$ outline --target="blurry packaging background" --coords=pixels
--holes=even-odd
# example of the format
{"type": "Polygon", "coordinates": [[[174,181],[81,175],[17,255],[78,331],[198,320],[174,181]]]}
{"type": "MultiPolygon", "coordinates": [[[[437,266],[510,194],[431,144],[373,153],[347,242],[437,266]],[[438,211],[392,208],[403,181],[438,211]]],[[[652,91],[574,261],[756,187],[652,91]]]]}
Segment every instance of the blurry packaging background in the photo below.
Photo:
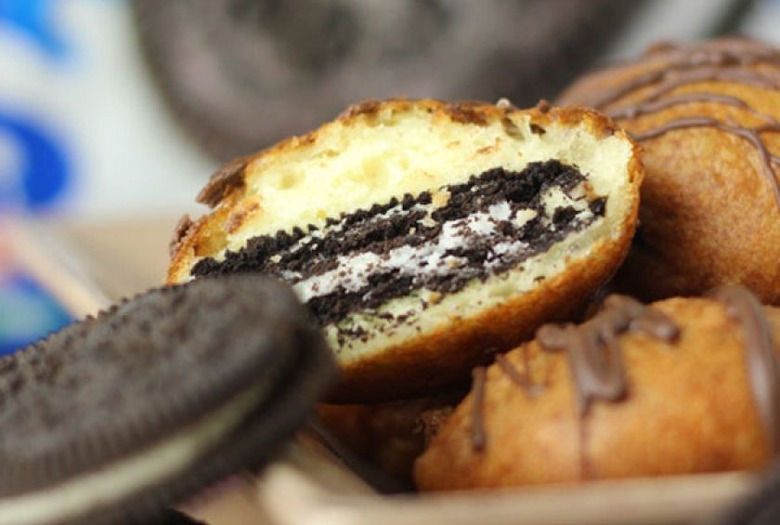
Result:
{"type": "Polygon", "coordinates": [[[196,174],[210,171],[213,163],[184,139],[170,118],[158,97],[138,53],[135,31],[128,3],[117,0],[0,0],[0,209],[46,213],[87,215],[93,217],[164,212],[188,206],[202,178],[196,174]]]}
{"type": "MultiPolygon", "coordinates": [[[[524,107],[541,98],[553,99],[559,89],[585,70],[607,61],[634,56],[656,40],[692,40],[727,34],[744,34],[780,44],[780,0],[134,0],[0,0],[0,338],[16,343],[35,331],[42,333],[66,321],[54,302],[22,272],[7,239],[20,218],[41,218],[52,225],[77,220],[97,228],[118,220],[145,225],[150,216],[174,219],[184,213],[200,213],[193,199],[215,167],[232,156],[257,150],[291,134],[302,133],[337,115],[346,105],[370,97],[402,96],[493,100],[503,96],[524,107]],[[28,319],[40,320],[33,330],[28,319]]],[[[105,234],[117,244],[105,251],[117,258],[128,237],[105,234]]],[[[163,226],[155,239],[170,237],[170,222],[163,226]]]]}
{"type": "Polygon", "coordinates": [[[369,97],[402,96],[492,100],[505,95],[520,105],[530,105],[541,97],[549,98],[581,71],[604,60],[634,55],[658,39],[692,40],[726,32],[747,34],[770,40],[780,38],[774,29],[780,22],[780,3],[776,0],[645,0],[626,2],[619,0],[394,0],[169,0],[0,0],[0,210],[100,218],[159,213],[177,214],[192,209],[195,194],[215,166],[231,156],[261,148],[290,134],[303,132],[332,117],[350,103],[369,97]]]}

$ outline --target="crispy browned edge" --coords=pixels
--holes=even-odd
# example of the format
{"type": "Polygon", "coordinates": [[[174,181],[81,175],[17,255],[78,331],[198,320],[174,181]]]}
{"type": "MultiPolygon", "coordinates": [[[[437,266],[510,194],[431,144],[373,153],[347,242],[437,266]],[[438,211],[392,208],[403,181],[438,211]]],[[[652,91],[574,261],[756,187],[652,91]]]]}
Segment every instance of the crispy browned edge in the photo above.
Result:
{"type": "MultiPolygon", "coordinates": [[[[574,263],[562,274],[542,282],[533,290],[470,318],[460,318],[434,332],[388,348],[380,354],[343,367],[343,380],[333,393],[331,401],[362,402],[414,396],[460,379],[476,364],[485,362],[497,351],[503,351],[532,336],[537,327],[547,321],[569,319],[581,309],[595,290],[612,275],[627,253],[636,225],[639,188],[644,174],[638,147],[632,143],[633,153],[628,166],[632,206],[624,218],[618,239],[602,240],[590,259],[574,263]]],[[[447,118],[455,122],[483,125],[494,119],[505,120],[509,114],[519,111],[530,114],[532,122],[542,127],[555,123],[586,126],[598,138],[617,134],[630,141],[607,117],[593,110],[579,107],[556,108],[542,102],[535,108],[520,110],[513,107],[470,102],[452,103],[429,99],[421,100],[393,99],[386,101],[370,100],[350,107],[336,119],[345,126],[358,125],[375,117],[380,111],[390,107],[400,112],[416,106],[424,108],[435,118],[447,118]]],[[[317,141],[321,133],[333,124],[327,123],[320,129],[299,137],[292,137],[251,157],[242,158],[232,164],[215,174],[201,195],[221,195],[221,199],[209,199],[213,211],[194,222],[176,240],[167,280],[170,284],[185,280],[199,250],[221,240],[222,231],[232,207],[241,199],[246,166],[260,157],[272,157],[317,141]]]]}

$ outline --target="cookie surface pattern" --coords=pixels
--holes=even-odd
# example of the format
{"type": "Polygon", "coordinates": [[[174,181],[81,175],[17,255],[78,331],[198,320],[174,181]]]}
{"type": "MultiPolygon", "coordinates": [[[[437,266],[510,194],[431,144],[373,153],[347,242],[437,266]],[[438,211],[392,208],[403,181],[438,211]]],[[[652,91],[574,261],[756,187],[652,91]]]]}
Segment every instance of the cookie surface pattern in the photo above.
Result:
{"type": "Polygon", "coordinates": [[[0,361],[0,463],[0,524],[69,523],[89,518],[90,523],[113,523],[117,516],[152,513],[198,486],[263,459],[304,419],[317,395],[333,377],[333,366],[319,333],[309,325],[309,317],[288,288],[258,276],[233,276],[151,291],[65,329],[0,361]],[[249,433],[260,448],[252,453],[244,443],[243,432],[249,433]],[[274,424],[263,428],[251,420],[250,415],[274,424]],[[235,450],[226,454],[224,447],[230,442],[235,450]]]}

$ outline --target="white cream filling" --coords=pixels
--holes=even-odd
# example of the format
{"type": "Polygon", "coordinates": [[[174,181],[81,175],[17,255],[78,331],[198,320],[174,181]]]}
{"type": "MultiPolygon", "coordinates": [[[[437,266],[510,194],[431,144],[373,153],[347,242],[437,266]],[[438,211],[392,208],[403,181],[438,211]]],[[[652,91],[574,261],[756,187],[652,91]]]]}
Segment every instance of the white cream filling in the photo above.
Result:
{"type": "MultiPolygon", "coordinates": [[[[478,240],[496,236],[499,222],[510,221],[517,227],[522,227],[538,215],[534,209],[519,209],[513,216],[510,204],[504,201],[490,206],[486,212],[477,212],[465,218],[443,223],[441,233],[434,241],[417,246],[402,246],[381,254],[366,252],[337,257],[337,264],[332,270],[301,280],[293,285],[294,290],[303,302],[336,292],[355,292],[367,286],[371,275],[397,271],[400,277],[413,276],[445,275],[468,264],[468,259],[447,254],[448,250],[469,245],[468,239],[478,240]]],[[[587,200],[578,195],[577,199],[572,198],[559,188],[551,187],[541,196],[546,209],[550,214],[557,206],[573,206],[577,212],[579,219],[584,220],[592,217],[587,200]]],[[[489,271],[502,262],[502,258],[528,248],[527,242],[516,241],[495,243],[492,249],[492,256],[485,263],[485,268],[489,271]]],[[[283,278],[293,281],[300,279],[301,275],[285,271],[283,278]]],[[[553,227],[552,223],[545,226],[553,227]]]]}
{"type": "Polygon", "coordinates": [[[19,496],[0,498],[0,525],[36,525],[78,517],[97,507],[107,507],[131,494],[137,493],[153,483],[157,483],[187,468],[196,459],[209,450],[225,436],[236,428],[247,415],[268,392],[269,385],[264,382],[249,389],[233,398],[228,404],[191,426],[131,457],[123,459],[57,485],[19,496]]]}

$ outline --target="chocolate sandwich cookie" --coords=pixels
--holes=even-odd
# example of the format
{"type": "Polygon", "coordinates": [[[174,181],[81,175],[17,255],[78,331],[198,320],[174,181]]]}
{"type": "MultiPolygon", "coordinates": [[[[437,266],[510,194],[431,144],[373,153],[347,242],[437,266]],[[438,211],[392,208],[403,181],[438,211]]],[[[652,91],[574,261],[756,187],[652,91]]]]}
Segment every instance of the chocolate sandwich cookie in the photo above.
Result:
{"type": "Polygon", "coordinates": [[[309,322],[309,316],[286,286],[258,276],[236,275],[220,279],[204,279],[186,285],[153,290],[67,328],[0,361],[0,524],[26,525],[76,523],[145,523],[165,508],[216,479],[246,467],[261,466],[307,417],[314,402],[334,379],[334,364],[319,333],[309,322]]]}
{"type": "Polygon", "coordinates": [[[464,379],[473,365],[529,337],[542,322],[570,317],[619,266],[634,230],[642,168],[635,145],[604,116],[584,109],[541,106],[523,111],[504,101],[498,104],[393,99],[367,101],[350,107],[335,120],[306,135],[291,138],[254,155],[237,159],[215,173],[198,197],[213,210],[195,221],[184,218],[174,237],[168,279],[171,283],[238,272],[266,273],[290,283],[322,327],[344,373],[334,398],[356,403],[412,397],[464,379]]]}
{"type": "Polygon", "coordinates": [[[557,92],[578,73],[584,71],[622,30],[622,23],[634,19],[644,1],[598,0],[526,0],[521,2],[483,1],[397,0],[390,2],[366,2],[362,0],[283,1],[265,0],[190,0],[186,2],[160,2],[153,0],[133,0],[132,5],[141,49],[157,86],[186,133],[211,154],[223,161],[271,144],[291,134],[301,133],[332,117],[349,103],[370,97],[406,96],[491,100],[506,96],[525,106],[557,92]]]}

